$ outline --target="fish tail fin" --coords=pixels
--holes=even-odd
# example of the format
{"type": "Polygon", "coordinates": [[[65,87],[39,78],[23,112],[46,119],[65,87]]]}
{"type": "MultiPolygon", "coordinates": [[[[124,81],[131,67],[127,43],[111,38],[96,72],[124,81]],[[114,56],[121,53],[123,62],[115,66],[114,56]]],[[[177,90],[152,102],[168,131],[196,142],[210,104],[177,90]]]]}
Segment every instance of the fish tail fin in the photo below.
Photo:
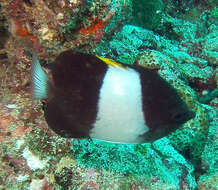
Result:
{"type": "Polygon", "coordinates": [[[33,52],[32,69],[31,77],[32,89],[32,94],[35,100],[36,99],[45,99],[49,97],[50,97],[51,87],[51,83],[48,77],[45,72],[42,68],[36,55],[33,52]]]}

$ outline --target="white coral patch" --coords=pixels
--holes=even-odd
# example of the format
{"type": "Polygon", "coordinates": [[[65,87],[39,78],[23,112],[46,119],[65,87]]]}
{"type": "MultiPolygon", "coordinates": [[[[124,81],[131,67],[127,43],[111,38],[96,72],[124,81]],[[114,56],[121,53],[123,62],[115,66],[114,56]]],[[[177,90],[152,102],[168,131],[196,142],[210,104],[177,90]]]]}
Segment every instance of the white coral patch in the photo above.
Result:
{"type": "Polygon", "coordinates": [[[27,164],[30,168],[32,170],[42,169],[46,167],[47,165],[48,160],[41,160],[36,156],[31,153],[33,152],[30,152],[28,148],[25,148],[23,151],[22,157],[23,156],[26,160],[27,164]]]}

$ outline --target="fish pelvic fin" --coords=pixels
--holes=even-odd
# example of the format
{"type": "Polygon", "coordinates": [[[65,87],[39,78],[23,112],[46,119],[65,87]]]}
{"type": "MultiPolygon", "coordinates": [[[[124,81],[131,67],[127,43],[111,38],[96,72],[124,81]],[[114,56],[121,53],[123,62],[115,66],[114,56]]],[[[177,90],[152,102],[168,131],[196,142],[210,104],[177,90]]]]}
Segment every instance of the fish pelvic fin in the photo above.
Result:
{"type": "Polygon", "coordinates": [[[33,53],[32,68],[31,76],[32,90],[32,94],[34,99],[45,99],[50,97],[51,93],[51,83],[47,75],[43,69],[42,68],[36,55],[36,54],[33,53]]]}

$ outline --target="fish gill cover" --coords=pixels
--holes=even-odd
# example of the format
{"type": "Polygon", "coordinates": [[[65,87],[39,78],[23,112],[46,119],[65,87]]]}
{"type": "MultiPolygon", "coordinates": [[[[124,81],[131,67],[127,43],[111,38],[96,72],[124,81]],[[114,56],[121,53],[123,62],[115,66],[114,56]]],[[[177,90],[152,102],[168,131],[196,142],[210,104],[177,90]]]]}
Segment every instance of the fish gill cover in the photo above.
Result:
{"type": "Polygon", "coordinates": [[[56,1],[48,0],[1,0],[0,5],[0,121],[0,147],[1,151],[0,174],[0,188],[5,189],[60,189],[162,189],[216,189],[216,184],[217,167],[216,163],[217,153],[217,82],[218,46],[217,0],[203,1],[194,1],[160,0],[156,1],[118,0],[95,0],[91,1],[73,0],[60,0],[56,1]],[[61,138],[50,129],[45,121],[41,102],[31,100],[30,73],[31,51],[36,53],[41,64],[48,67],[44,68],[49,76],[49,67],[59,53],[68,49],[78,50],[132,65],[137,64],[156,72],[173,86],[191,110],[196,113],[195,118],[189,121],[182,127],[170,135],[152,143],[147,143],[139,145],[130,145],[110,144],[98,141],[69,139],[61,138]],[[40,163],[35,165],[30,163],[40,163]]]}

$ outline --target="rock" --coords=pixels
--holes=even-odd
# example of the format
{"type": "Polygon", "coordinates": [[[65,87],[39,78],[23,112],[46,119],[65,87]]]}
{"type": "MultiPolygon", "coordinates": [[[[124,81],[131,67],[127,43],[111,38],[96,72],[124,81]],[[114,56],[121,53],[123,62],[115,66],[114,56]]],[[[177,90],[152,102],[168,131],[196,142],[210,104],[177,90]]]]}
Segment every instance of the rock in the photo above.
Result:
{"type": "MultiPolygon", "coordinates": [[[[177,189],[179,190],[180,185],[185,187],[189,189],[194,189],[196,186],[196,182],[192,175],[194,167],[189,163],[179,154],[175,150],[167,139],[163,137],[163,139],[157,141],[152,144],[148,143],[140,145],[130,145],[114,144],[110,144],[95,140],[91,141],[83,140],[76,140],[72,141],[73,145],[72,151],[74,152],[78,163],[85,166],[104,169],[119,172],[126,175],[130,175],[138,178],[142,178],[146,181],[150,181],[156,177],[154,176],[158,176],[158,180],[157,185],[159,182],[163,182],[176,190],[177,189]]],[[[149,190],[152,186],[148,186],[149,190]]]]}

